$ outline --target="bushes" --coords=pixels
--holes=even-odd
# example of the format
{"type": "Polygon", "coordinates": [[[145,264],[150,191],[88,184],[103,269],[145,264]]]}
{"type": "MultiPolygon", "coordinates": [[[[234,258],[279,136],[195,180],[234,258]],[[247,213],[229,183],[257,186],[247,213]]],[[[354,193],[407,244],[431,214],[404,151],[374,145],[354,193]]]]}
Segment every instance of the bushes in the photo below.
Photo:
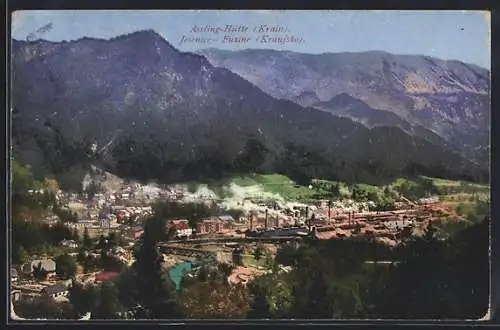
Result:
{"type": "Polygon", "coordinates": [[[74,311],[70,303],[59,303],[53,300],[49,299],[45,297],[37,297],[35,298],[26,298],[16,302],[14,302],[14,309],[17,315],[24,318],[31,319],[37,318],[44,319],[72,319],[74,316],[74,311]]]}
{"type": "Polygon", "coordinates": [[[59,277],[63,279],[67,279],[74,276],[76,274],[77,266],[75,261],[74,258],[67,254],[64,254],[59,256],[55,259],[56,265],[56,273],[59,277]]]}
{"type": "Polygon", "coordinates": [[[38,222],[13,219],[12,224],[12,237],[14,252],[13,257],[15,257],[12,262],[19,263],[20,261],[20,257],[19,252],[22,247],[28,254],[62,254],[66,250],[58,246],[61,240],[66,239],[78,239],[72,231],[61,223],[51,227],[49,225],[38,222]]]}

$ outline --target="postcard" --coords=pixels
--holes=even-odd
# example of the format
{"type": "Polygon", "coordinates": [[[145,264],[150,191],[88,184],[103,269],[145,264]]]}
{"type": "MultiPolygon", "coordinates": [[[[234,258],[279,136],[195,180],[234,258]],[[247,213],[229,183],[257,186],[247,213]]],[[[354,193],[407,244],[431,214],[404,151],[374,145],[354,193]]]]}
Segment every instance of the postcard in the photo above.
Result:
{"type": "Polygon", "coordinates": [[[11,50],[11,165],[10,320],[284,320],[291,319],[374,320],[476,320],[490,317],[489,251],[490,245],[490,13],[477,11],[299,11],[280,10],[30,11],[13,12],[11,50]]]}

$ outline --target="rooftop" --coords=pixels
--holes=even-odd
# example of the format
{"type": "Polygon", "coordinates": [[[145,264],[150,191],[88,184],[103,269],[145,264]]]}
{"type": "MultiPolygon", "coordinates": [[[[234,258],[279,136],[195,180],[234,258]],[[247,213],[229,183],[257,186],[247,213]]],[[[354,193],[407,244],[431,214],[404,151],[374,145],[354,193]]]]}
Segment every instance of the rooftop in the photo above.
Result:
{"type": "Polygon", "coordinates": [[[95,276],[95,280],[101,282],[111,280],[119,276],[120,275],[118,272],[114,272],[102,271],[95,276]]]}
{"type": "Polygon", "coordinates": [[[49,259],[44,259],[46,260],[35,260],[30,263],[24,264],[22,267],[23,272],[32,273],[35,267],[37,267],[41,263],[42,268],[48,272],[52,272],[56,270],[56,264],[53,260],[49,259]]]}
{"type": "Polygon", "coordinates": [[[43,290],[42,288],[42,293],[49,294],[47,295],[55,294],[67,291],[67,286],[61,283],[59,283],[54,285],[46,287],[43,290]]]}
{"type": "Polygon", "coordinates": [[[229,277],[228,280],[231,284],[245,283],[251,280],[262,272],[255,268],[249,267],[237,266],[239,267],[235,268],[229,277]]]}

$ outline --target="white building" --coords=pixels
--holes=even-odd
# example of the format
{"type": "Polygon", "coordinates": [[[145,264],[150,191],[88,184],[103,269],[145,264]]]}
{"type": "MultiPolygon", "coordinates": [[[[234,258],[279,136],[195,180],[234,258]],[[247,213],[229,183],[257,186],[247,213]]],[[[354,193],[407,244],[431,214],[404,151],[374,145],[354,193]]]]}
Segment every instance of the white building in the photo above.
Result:
{"type": "Polygon", "coordinates": [[[78,244],[73,240],[67,240],[65,239],[60,242],[61,246],[67,247],[73,249],[74,249],[78,248],[78,244]]]}
{"type": "Polygon", "coordinates": [[[439,201],[439,196],[433,196],[426,198],[422,198],[418,200],[418,203],[421,204],[431,204],[438,203],[439,201]]]}
{"type": "Polygon", "coordinates": [[[18,273],[16,269],[15,268],[11,268],[10,270],[10,274],[11,282],[16,282],[18,279],[18,273]]]}
{"type": "Polygon", "coordinates": [[[193,229],[191,228],[187,228],[185,229],[177,229],[176,234],[176,236],[181,237],[190,237],[193,233],[193,229]]]}

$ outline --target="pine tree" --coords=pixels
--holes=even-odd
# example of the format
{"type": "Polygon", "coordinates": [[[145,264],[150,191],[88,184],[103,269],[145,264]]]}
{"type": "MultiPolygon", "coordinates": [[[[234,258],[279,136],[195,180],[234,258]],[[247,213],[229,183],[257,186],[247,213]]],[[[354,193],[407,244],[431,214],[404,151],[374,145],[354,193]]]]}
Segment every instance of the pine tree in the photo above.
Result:
{"type": "Polygon", "coordinates": [[[259,245],[259,247],[258,245],[254,251],[254,259],[258,261],[259,260],[260,260],[264,253],[263,252],[263,247],[259,245]]]}
{"type": "Polygon", "coordinates": [[[67,279],[72,277],[76,274],[77,268],[76,262],[75,261],[73,257],[67,254],[63,254],[63,255],[58,256],[55,261],[56,263],[56,273],[59,277],[63,279],[67,279]]]}
{"type": "Polygon", "coordinates": [[[21,245],[14,243],[13,244],[12,263],[15,264],[21,264],[25,262],[28,258],[28,253],[26,249],[21,245]]]}
{"type": "Polygon", "coordinates": [[[177,307],[174,299],[174,286],[166,271],[162,268],[163,259],[158,251],[151,228],[146,224],[145,232],[141,239],[140,245],[135,254],[136,261],[134,265],[136,272],[136,276],[138,291],[138,303],[145,309],[145,318],[162,319],[175,318],[179,316],[177,312],[177,307]]]}
{"type": "Polygon", "coordinates": [[[242,265],[243,265],[243,249],[239,247],[235,247],[237,248],[234,248],[232,254],[232,258],[233,264],[237,266],[242,265]]]}
{"type": "Polygon", "coordinates": [[[72,285],[69,289],[69,293],[68,297],[71,304],[72,305],[77,317],[79,317],[84,314],[95,310],[97,305],[99,301],[99,292],[95,286],[89,285],[83,285],[75,281],[74,280],[72,285]]]}
{"type": "Polygon", "coordinates": [[[86,249],[88,249],[92,248],[92,241],[89,235],[88,229],[86,228],[85,228],[83,236],[83,244],[86,249]]]}
{"type": "Polygon", "coordinates": [[[47,272],[42,266],[41,261],[39,264],[33,267],[33,271],[32,273],[35,279],[40,280],[42,280],[46,278],[47,276],[47,272]]]}
{"type": "Polygon", "coordinates": [[[110,282],[106,282],[101,285],[100,290],[99,302],[96,307],[92,314],[93,318],[98,319],[114,319],[118,318],[118,313],[123,312],[123,308],[118,298],[118,293],[116,288],[114,284],[110,282]]]}
{"type": "Polygon", "coordinates": [[[341,193],[339,184],[337,183],[335,183],[333,187],[333,196],[339,198],[337,197],[341,197],[341,193]]]}

